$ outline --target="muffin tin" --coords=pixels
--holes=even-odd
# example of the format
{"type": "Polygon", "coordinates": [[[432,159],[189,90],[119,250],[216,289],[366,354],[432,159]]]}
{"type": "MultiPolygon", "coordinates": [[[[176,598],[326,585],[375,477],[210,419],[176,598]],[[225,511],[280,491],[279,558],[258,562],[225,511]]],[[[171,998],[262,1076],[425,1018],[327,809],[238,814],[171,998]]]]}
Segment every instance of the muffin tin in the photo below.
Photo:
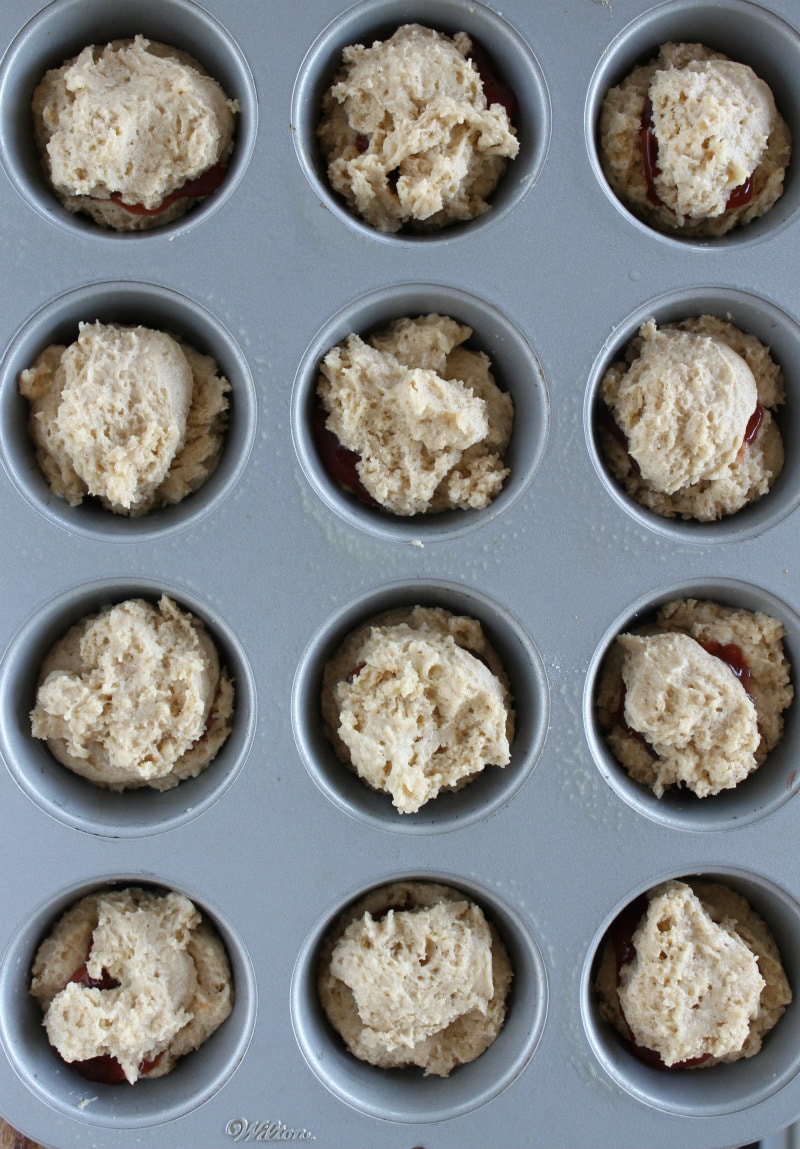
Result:
{"type": "Polygon", "coordinates": [[[591,970],[602,935],[624,904],[664,878],[701,873],[740,888],[773,928],[795,993],[800,992],[800,873],[794,861],[800,761],[798,702],[789,710],[783,743],[754,778],[718,800],[655,799],[619,774],[596,729],[591,696],[602,655],[617,631],[672,596],[696,594],[780,616],[797,682],[800,657],[799,423],[798,167],[791,165],[783,198],[765,218],[718,241],[690,242],[653,233],[618,204],[602,177],[594,131],[603,91],[663,40],[700,39],[749,64],[770,84],[800,148],[800,31],[793,1],[581,0],[556,7],[506,0],[501,12],[468,0],[365,0],[343,11],[340,0],[290,6],[245,0],[141,0],[134,6],[100,0],[24,0],[0,10],[0,209],[5,290],[0,308],[0,529],[4,543],[0,692],[3,907],[0,936],[0,1113],[46,1147],[227,1146],[260,1141],[309,1141],[323,1149],[474,1149],[493,1144],[515,1149],[710,1149],[756,1141],[800,1116],[800,1002],[791,1006],[757,1058],[705,1072],[659,1072],[637,1063],[596,1014],[591,970]],[[326,188],[313,138],[315,109],[342,47],[413,20],[480,39],[518,95],[520,151],[485,218],[430,236],[381,236],[351,218],[326,188]],[[489,510],[394,520],[350,500],[329,481],[317,459],[309,424],[318,359],[345,334],[434,310],[467,322],[517,405],[509,483],[489,510]],[[176,331],[215,356],[233,385],[232,420],[222,465],[210,484],[181,505],[132,522],[55,500],[35,467],[15,378],[45,344],[68,335],[81,319],[145,323],[176,331]],[[718,525],[660,521],[631,505],[607,475],[594,435],[596,397],[603,369],[645,318],[670,319],[706,310],[727,316],[768,343],[784,369],[787,401],[780,416],[788,463],[766,500],[718,525]],[[50,1050],[26,981],[35,946],[60,911],[88,890],[114,882],[143,883],[185,891],[219,927],[232,960],[237,1000],[229,1022],[167,1077],[131,1088],[88,1085],[50,1050]],[[224,188],[177,224],[136,236],[107,233],[61,209],[42,180],[26,110],[39,75],[89,43],[140,33],[186,48],[241,102],[238,146],[224,188]],[[235,731],[206,774],[165,794],[104,794],[59,770],[26,728],[40,657],[66,625],[105,602],[165,592],[198,614],[217,640],[238,684],[235,731]],[[405,818],[337,766],[321,732],[317,701],[322,663],[345,631],[383,608],[423,602],[478,616],[506,662],[520,718],[511,764],[405,818]],[[398,878],[428,878],[459,887],[482,904],[505,938],[516,972],[506,1026],[487,1054],[445,1079],[379,1071],[348,1056],[324,1022],[314,990],[316,952],[329,922],[360,893],[398,878]]]}

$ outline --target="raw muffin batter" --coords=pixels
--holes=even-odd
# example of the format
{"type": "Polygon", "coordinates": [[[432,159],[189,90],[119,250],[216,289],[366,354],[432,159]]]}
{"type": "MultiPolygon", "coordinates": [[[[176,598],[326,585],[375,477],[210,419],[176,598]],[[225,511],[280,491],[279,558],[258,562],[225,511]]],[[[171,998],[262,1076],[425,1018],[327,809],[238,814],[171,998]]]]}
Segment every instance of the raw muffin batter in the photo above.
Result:
{"type": "Polygon", "coordinates": [[[729,322],[708,314],[659,328],[649,319],[626,349],[624,359],[613,364],[602,379],[601,396],[607,410],[599,424],[600,444],[611,470],[628,494],[648,509],[666,517],[712,521],[735,512],[767,494],[784,466],[783,442],[774,414],[784,401],[783,375],[765,345],[729,322]]]}
{"type": "Polygon", "coordinates": [[[47,73],[34,92],[32,107],[35,137],[48,178],[60,200],[70,212],[87,214],[102,227],[123,231],[148,229],[178,219],[221,184],[232,149],[237,103],[186,54],[138,35],[132,40],[116,41],[105,46],[88,45],[79,55],[47,73]]]}
{"type": "Polygon", "coordinates": [[[156,607],[142,599],[130,599],[77,622],[52,648],[42,664],[31,721],[33,737],[44,739],[57,761],[97,785],[117,791],[145,786],[164,791],[202,772],[212,761],[230,733],[235,690],[226,670],[220,667],[217,651],[203,624],[164,595],[156,607]]]}
{"type": "Polygon", "coordinates": [[[452,38],[414,23],[400,27],[388,40],[343,49],[343,66],[323,100],[318,134],[330,184],[365,221],[381,232],[396,232],[407,225],[434,229],[476,217],[490,208],[487,202],[519,146],[506,108],[499,102],[488,103],[483,80],[472,58],[471,39],[461,31],[452,38]]]}
{"type": "Polygon", "coordinates": [[[463,346],[472,334],[471,328],[438,314],[401,319],[364,340],[354,333],[328,353],[322,362],[317,394],[327,415],[324,426],[335,438],[334,449],[322,451],[340,464],[334,473],[364,500],[376,503],[393,514],[405,516],[454,509],[485,508],[499,492],[509,473],[503,458],[511,436],[514,415],[512,398],[496,386],[487,355],[463,346]],[[341,470],[342,447],[351,459],[350,473],[341,470]]]}
{"type": "Polygon", "coordinates": [[[76,343],[48,346],[19,378],[20,391],[30,402],[29,429],[37,450],[37,463],[54,492],[75,507],[88,495],[98,498],[107,510],[136,517],[161,506],[177,503],[202,485],[215,470],[220,459],[227,422],[229,385],[214,360],[165,333],[146,328],[82,323],[76,343]]]}
{"type": "Polygon", "coordinates": [[[765,1035],[775,1026],[792,998],[777,946],[767,927],[745,899],[727,887],[714,882],[693,879],[689,882],[667,881],[631,904],[609,930],[596,983],[600,1012],[630,1042],[638,1056],[657,1067],[697,1068],[748,1058],[759,1052],[765,1035]]]}
{"type": "Polygon", "coordinates": [[[413,814],[442,791],[458,789],[474,779],[487,765],[504,766],[509,763],[514,717],[506,676],[501,663],[475,619],[454,615],[442,608],[416,607],[381,614],[349,635],[323,670],[322,713],[326,733],[340,759],[373,788],[390,794],[397,811],[413,814]]]}
{"type": "Polygon", "coordinates": [[[789,129],[776,108],[771,90],[749,67],[697,43],[665,43],[648,63],[637,67],[605,96],[599,122],[601,160],[614,193],[643,221],[663,231],[701,238],[721,235],[766,213],[782,194],[784,174],[792,151],[789,129]]]}
{"type": "Polygon", "coordinates": [[[783,714],[793,698],[789,664],[783,649],[784,625],[766,614],[728,607],[713,602],[687,599],[664,604],[653,625],[616,637],[600,673],[597,701],[598,721],[613,754],[635,780],[649,786],[659,799],[669,787],[684,787],[703,798],[734,787],[761,765],[783,736],[783,714]]]}
{"type": "Polygon", "coordinates": [[[88,894],[65,912],[38,950],[33,965],[30,991],[42,1007],[48,1038],[63,1059],[91,1080],[112,1083],[158,1077],[169,1073],[179,1058],[202,1045],[230,1014],[234,1000],[230,965],[221,939],[188,898],[176,893],[158,894],[133,887],[88,894]]]}
{"type": "Polygon", "coordinates": [[[508,954],[496,931],[480,909],[457,890],[433,882],[398,882],[367,894],[341,916],[324,944],[319,963],[318,993],[328,1019],[355,1056],[381,1068],[421,1067],[427,1075],[447,1076],[457,1066],[475,1060],[494,1042],[505,1020],[505,1002],[512,977],[508,954]]]}

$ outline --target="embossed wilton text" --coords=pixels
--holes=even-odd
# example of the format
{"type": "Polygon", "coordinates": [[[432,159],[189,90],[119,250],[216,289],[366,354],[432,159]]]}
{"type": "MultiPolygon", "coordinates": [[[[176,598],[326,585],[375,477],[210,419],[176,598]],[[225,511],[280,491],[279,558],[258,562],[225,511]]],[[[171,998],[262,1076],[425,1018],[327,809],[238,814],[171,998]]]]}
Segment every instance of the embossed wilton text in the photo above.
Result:
{"type": "Polygon", "coordinates": [[[296,1129],[290,1128],[280,1121],[249,1121],[243,1118],[234,1118],[227,1123],[225,1132],[236,1142],[314,1141],[315,1137],[311,1132],[303,1128],[296,1129]]]}

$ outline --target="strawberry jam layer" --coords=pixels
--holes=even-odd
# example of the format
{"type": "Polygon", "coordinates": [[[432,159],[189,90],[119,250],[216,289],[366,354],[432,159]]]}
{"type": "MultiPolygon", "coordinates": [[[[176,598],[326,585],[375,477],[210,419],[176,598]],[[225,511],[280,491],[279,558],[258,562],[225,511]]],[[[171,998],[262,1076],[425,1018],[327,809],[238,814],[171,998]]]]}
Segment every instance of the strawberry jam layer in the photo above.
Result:
{"type": "Polygon", "coordinates": [[[179,188],[166,196],[156,208],[148,208],[141,204],[132,204],[123,201],[121,193],[115,192],[111,194],[110,199],[131,214],[154,216],[159,215],[178,200],[186,198],[204,198],[214,193],[223,183],[227,170],[227,165],[217,164],[196,178],[188,181],[179,188]]]}
{"type": "Polygon", "coordinates": [[[379,505],[363,485],[360,479],[357,468],[361,456],[343,446],[335,435],[326,426],[327,413],[319,402],[315,408],[313,428],[315,444],[322,464],[327,473],[342,487],[365,504],[371,506],[379,505]]]}

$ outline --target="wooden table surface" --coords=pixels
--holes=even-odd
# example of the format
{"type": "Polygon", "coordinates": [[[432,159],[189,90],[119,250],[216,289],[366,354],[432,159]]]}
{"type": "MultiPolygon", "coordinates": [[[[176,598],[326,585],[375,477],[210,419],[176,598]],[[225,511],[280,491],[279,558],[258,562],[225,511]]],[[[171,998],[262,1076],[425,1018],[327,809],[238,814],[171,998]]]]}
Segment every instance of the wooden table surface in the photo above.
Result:
{"type": "Polygon", "coordinates": [[[5,1121],[0,1120],[0,1149],[41,1149],[38,1145],[24,1137],[13,1129],[5,1121]]]}

